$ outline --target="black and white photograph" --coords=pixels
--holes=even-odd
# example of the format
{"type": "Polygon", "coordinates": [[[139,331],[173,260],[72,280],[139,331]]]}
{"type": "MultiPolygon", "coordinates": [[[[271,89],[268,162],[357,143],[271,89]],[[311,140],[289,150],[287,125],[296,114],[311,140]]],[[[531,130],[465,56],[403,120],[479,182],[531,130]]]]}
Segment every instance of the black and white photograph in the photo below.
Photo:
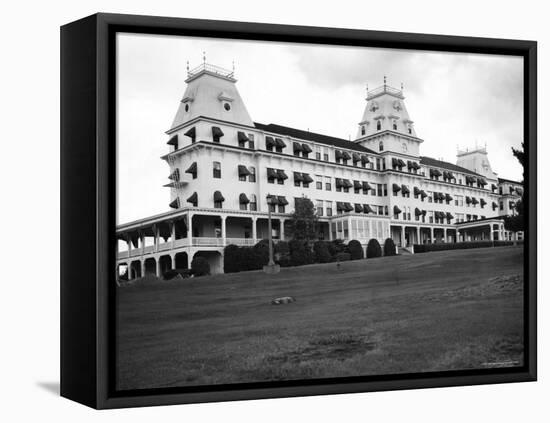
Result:
{"type": "Polygon", "coordinates": [[[129,33],[116,34],[116,192],[115,389],[122,392],[167,388],[227,386],[265,382],[284,382],[524,368],[525,362],[525,316],[524,244],[527,234],[524,195],[524,56],[505,55],[129,33]]]}

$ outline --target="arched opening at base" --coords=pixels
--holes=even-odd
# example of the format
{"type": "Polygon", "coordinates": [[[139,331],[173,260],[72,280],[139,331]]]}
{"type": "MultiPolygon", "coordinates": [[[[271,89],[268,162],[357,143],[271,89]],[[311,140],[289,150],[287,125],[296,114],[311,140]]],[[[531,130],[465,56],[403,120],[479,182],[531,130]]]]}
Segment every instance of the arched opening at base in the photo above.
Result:
{"type": "Polygon", "coordinates": [[[141,262],[139,260],[131,262],[130,267],[130,280],[142,277],[141,272],[141,262]]]}
{"type": "Polygon", "coordinates": [[[168,255],[164,255],[159,258],[160,268],[160,276],[162,276],[167,271],[172,269],[172,260],[170,256],[168,255]]]}
{"type": "Polygon", "coordinates": [[[208,262],[210,266],[210,274],[216,274],[223,273],[223,261],[222,254],[217,251],[197,251],[193,256],[193,258],[198,257],[204,257],[208,262]]]}
{"type": "Polygon", "coordinates": [[[188,269],[188,254],[185,252],[180,252],[175,254],[175,269],[188,269]]]}
{"type": "Polygon", "coordinates": [[[156,262],[155,258],[150,257],[145,260],[145,275],[156,275],[156,262]]]}

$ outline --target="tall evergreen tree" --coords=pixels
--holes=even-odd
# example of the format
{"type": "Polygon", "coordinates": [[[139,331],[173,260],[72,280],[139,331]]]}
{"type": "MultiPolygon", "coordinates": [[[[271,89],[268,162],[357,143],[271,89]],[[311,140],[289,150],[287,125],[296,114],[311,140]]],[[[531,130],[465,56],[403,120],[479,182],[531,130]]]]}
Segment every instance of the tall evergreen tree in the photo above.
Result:
{"type": "Polygon", "coordinates": [[[316,238],[318,218],[315,212],[315,209],[312,201],[307,198],[298,198],[295,203],[295,209],[290,219],[289,226],[289,233],[293,240],[301,240],[309,242],[316,238]]]}
{"type": "MultiPolygon", "coordinates": [[[[506,229],[513,232],[525,231],[525,222],[524,201],[525,189],[524,189],[520,200],[515,204],[516,215],[510,216],[506,216],[504,220],[504,224],[506,229]]],[[[522,149],[516,149],[512,147],[512,152],[514,156],[518,159],[523,168],[523,184],[525,181],[525,160],[524,143],[522,143],[522,149]]]]}

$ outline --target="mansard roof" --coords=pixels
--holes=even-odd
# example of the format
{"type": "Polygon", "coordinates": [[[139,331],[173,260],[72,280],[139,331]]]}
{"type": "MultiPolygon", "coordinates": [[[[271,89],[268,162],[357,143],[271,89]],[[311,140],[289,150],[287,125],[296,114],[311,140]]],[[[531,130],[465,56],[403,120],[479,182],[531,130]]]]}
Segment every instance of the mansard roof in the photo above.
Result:
{"type": "Polygon", "coordinates": [[[456,172],[459,172],[467,174],[474,175],[481,177],[483,176],[470,170],[456,165],[448,162],[442,161],[429,157],[424,156],[420,156],[420,163],[424,165],[442,168],[445,169],[456,172]]]}
{"type": "Polygon", "coordinates": [[[270,123],[271,124],[265,124],[254,122],[255,127],[258,129],[303,140],[310,141],[332,146],[343,149],[347,149],[372,154],[379,155],[375,151],[371,150],[351,141],[339,138],[316,133],[293,128],[270,123]]]}
{"type": "Polygon", "coordinates": [[[523,185],[523,183],[521,182],[516,181],[502,178],[498,178],[498,182],[501,183],[510,183],[519,185],[523,185]]]}

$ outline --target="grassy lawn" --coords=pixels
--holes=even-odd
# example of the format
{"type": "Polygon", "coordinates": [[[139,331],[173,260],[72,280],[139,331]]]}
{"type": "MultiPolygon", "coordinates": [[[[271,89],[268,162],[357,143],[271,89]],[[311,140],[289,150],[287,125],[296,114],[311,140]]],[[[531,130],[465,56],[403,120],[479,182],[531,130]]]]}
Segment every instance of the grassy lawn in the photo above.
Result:
{"type": "Polygon", "coordinates": [[[268,276],[259,271],[206,277],[125,287],[117,290],[118,313],[117,389],[129,389],[397,373],[521,365],[523,358],[523,247],[500,247],[469,250],[446,251],[346,262],[338,269],[335,263],[282,269],[280,274],[268,276]],[[283,305],[270,305],[271,299],[282,296],[294,296],[297,302],[283,305]]]}

